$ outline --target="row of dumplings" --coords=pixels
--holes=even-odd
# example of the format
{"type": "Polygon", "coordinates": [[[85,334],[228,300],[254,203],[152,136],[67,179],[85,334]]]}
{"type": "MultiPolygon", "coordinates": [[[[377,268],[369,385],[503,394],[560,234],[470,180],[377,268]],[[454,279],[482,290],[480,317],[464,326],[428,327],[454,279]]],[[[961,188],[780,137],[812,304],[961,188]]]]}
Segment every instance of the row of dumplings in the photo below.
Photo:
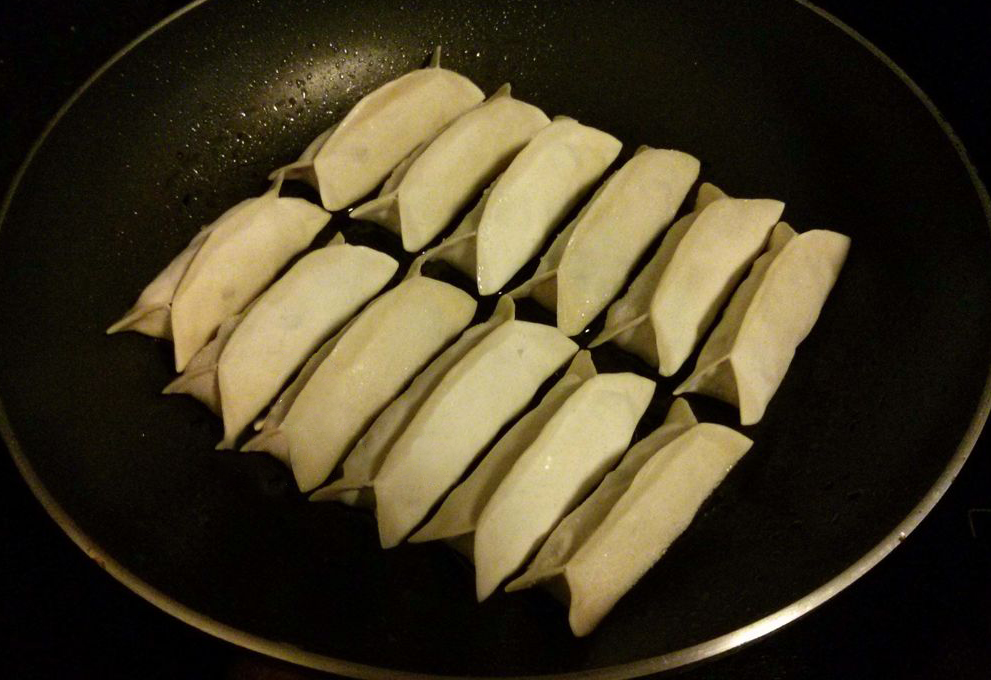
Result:
{"type": "MultiPolygon", "coordinates": [[[[273,173],[274,185],[264,196],[241,203],[201,232],[142,295],[134,309],[110,330],[129,328],[175,340],[176,368],[180,371],[225,320],[257,296],[278,270],[323,228],[330,216],[306,201],[278,196],[284,177],[306,179],[318,188],[326,209],[344,208],[388,176],[379,197],[354,209],[351,216],[376,221],[400,232],[405,248],[416,251],[432,241],[493,176],[498,176],[450,237],[414,262],[414,273],[428,258],[442,258],[476,279],[480,295],[496,292],[539,250],[557,224],[615,159],[621,145],[617,139],[564,117],[551,122],[538,108],[511,98],[507,85],[487,100],[467,78],[439,67],[436,54],[432,65],[388,83],[360,101],[344,120],[316,138],[298,161],[273,173]]],[[[622,298],[608,309],[606,328],[592,346],[610,340],[642,357],[667,377],[679,369],[775,229],[758,281],[733,305],[718,336],[724,342],[708,347],[692,378],[681,388],[710,394],[740,406],[743,425],[759,420],[797,345],[812,326],[845,258],[850,240],[834,232],[814,231],[798,236],[778,220],[784,207],[779,201],[731,199],[710,184],[701,187],[694,211],[667,228],[699,173],[699,161],[682,152],[642,147],[627,164],[610,176],[575,219],[562,230],[546,252],[533,279],[512,294],[529,295],[557,314],[557,326],[570,337],[579,333],[620,293],[635,263],[658,235],[668,229],[659,249],[622,298]],[[746,356],[754,344],[763,344],[758,366],[746,356]],[[771,343],[760,331],[771,324],[782,333],[771,343]]]]}
{"type": "MultiPolygon", "coordinates": [[[[316,352],[270,410],[259,431],[241,450],[268,452],[290,465],[302,490],[310,490],[327,478],[356,436],[361,435],[344,460],[341,476],[310,497],[374,508],[383,548],[404,541],[448,540],[474,560],[478,598],[482,601],[540,550],[523,575],[507,586],[511,591],[546,581],[562,586],[570,605],[569,623],[577,636],[587,634],[689,524],[699,506],[752,444],[748,438],[718,424],[697,424],[686,402],[677,400],[663,425],[627,452],[635,429],[655,391],[655,381],[630,373],[597,374],[590,355],[553,326],[516,320],[513,298],[502,297],[490,320],[468,327],[476,304],[470,296],[448,284],[417,275],[376,298],[316,352]],[[526,409],[540,388],[570,359],[568,370],[531,410],[526,409]]],[[[235,332],[222,331],[190,364],[197,372],[181,376],[168,391],[189,391],[228,417],[230,403],[212,389],[188,390],[180,383],[191,380],[226,388],[223,369],[242,360],[256,380],[269,377],[258,369],[258,347],[231,345],[247,319],[273,318],[295,271],[321,264],[316,256],[366,257],[368,249],[336,242],[305,257],[232,324],[235,332]]]]}
{"type": "Polygon", "coordinates": [[[572,629],[586,634],[690,522],[699,506],[752,442],[725,427],[696,423],[687,403],[677,399],[665,424],[624,454],[656,384],[635,374],[597,374],[590,355],[571,340],[608,308],[605,327],[592,345],[612,341],[670,376],[685,362],[729,298],[722,318],[703,347],[695,370],[676,392],[703,392],[738,406],[744,425],[759,420],[835,281],[850,243],[846,237],[823,230],[798,235],[779,220],[784,207],[779,201],[733,199],[703,183],[691,213],[670,224],[699,175],[699,161],[681,152],[643,147],[606,181],[549,245],[531,279],[500,299],[490,320],[470,327],[477,301],[455,286],[421,275],[422,264],[442,258],[474,280],[480,296],[496,293],[542,250],[547,239],[618,156],[621,145],[614,137],[565,117],[551,120],[534,106],[514,99],[506,85],[488,99],[465,77],[439,67],[437,54],[429,67],[405,75],[365,96],[343,120],[313,141],[297,162],[275,171],[267,193],[236,205],[202,230],[142,293],[134,307],[108,331],[131,330],[173,340],[178,377],[165,391],[192,394],[223,418],[224,438],[217,448],[233,448],[253,422],[256,432],[240,449],[269,452],[290,466],[300,490],[310,492],[341,473],[311,498],[375,507],[383,547],[409,540],[450,539],[475,561],[479,599],[486,597],[537,553],[525,574],[510,583],[510,590],[551,578],[570,594],[572,629]],[[419,252],[438,238],[474,197],[481,196],[447,239],[420,254],[399,284],[386,290],[400,267],[395,259],[374,249],[345,243],[342,236],[306,254],[273,283],[276,275],[326,227],[330,214],[359,200],[384,181],[379,196],[351,210],[352,218],[374,221],[398,233],[406,251],[419,252]],[[557,327],[516,320],[514,300],[528,295],[556,315],[557,327]],[[323,207],[279,194],[284,179],[303,179],[318,189],[323,207]],[[536,407],[522,415],[538,390],[571,359],[571,365],[536,407]],[[652,258],[615,303],[636,264],[663,232],[664,237],[652,258]]]}

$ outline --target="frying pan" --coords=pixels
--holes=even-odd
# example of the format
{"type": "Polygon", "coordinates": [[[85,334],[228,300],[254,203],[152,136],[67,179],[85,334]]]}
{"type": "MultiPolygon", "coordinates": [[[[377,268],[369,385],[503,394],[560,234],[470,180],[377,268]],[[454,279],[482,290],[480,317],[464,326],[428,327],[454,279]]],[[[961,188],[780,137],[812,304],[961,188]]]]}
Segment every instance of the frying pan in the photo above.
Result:
{"type": "MultiPolygon", "coordinates": [[[[432,2],[414,10],[387,5],[301,3],[290,15],[280,6],[215,1],[196,7],[146,38],[84,90],[39,146],[10,196],[0,236],[0,390],[5,438],[34,490],[71,535],[124,582],[170,612],[225,638],[295,661],[352,674],[376,675],[376,668],[438,673],[509,675],[597,670],[614,675],[648,672],[713,654],[766,633],[826,599],[882,557],[928,511],[962,463],[986,414],[991,280],[984,196],[937,119],[903,82],[863,47],[805,7],[776,3],[727,8],[694,3],[472,8],[432,2]],[[590,639],[572,640],[558,606],[538,593],[472,603],[470,574],[440,545],[379,551],[369,517],[330,505],[311,506],[290,491],[284,471],[262,457],[214,454],[218,425],[193,404],[156,396],[168,377],[168,348],[140,338],[104,338],[103,329],[198,227],[232,202],[261,190],[264,172],[295,155],[305,142],[373,85],[418,65],[435,42],[448,47],[448,63],[489,90],[509,79],[520,97],[611,131],[632,147],[641,142],[683,148],[703,158],[703,176],[738,195],[770,195],[788,202],[787,217],[800,228],[831,227],[852,235],[855,248],[836,290],[763,423],[747,432],[757,443],[695,525],[590,639]]],[[[715,405],[697,403],[725,420],[715,405]]]]}

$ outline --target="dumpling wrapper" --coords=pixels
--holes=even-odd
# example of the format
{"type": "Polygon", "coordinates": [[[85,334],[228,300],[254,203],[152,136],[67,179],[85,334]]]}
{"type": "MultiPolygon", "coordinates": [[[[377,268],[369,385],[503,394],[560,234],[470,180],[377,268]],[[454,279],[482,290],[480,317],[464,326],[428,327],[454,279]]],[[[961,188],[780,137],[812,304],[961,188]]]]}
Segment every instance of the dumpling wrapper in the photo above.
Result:
{"type": "Polygon", "coordinates": [[[488,597],[501,582],[522,566],[560,520],[585,497],[627,449],[637,424],[648,405],[656,387],[655,381],[630,373],[598,374],[580,386],[545,425],[536,439],[518,459],[489,500],[479,518],[474,539],[474,559],[476,571],[476,591],[479,602],[488,597]]]}
{"type": "Polygon", "coordinates": [[[496,327],[515,317],[515,307],[511,298],[505,297],[500,299],[491,319],[467,329],[458,340],[431,362],[413,381],[407,389],[380,414],[343,461],[341,478],[311,494],[310,501],[339,501],[351,505],[374,506],[374,497],[370,490],[374,478],[392,446],[405,429],[420,407],[452,367],[496,327]]]}
{"type": "Polygon", "coordinates": [[[551,124],[540,130],[493,185],[478,226],[476,240],[476,278],[480,295],[494,294],[537,253],[553,229],[599,178],[618,155],[622,145],[615,137],[565,117],[557,117],[551,124]]]}
{"type": "Polygon", "coordinates": [[[694,371],[674,393],[696,392],[715,397],[739,407],[741,424],[750,425],[759,421],[784,377],[799,345],[812,329],[845,261],[850,245],[849,237],[831,231],[815,230],[798,235],[785,223],[779,223],[772,234],[770,247],[754,264],[750,274],[735,293],[718,324],[702,349],[694,371]]]}
{"type": "Polygon", "coordinates": [[[219,447],[230,448],[236,438],[260,411],[272,401],[288,378],[293,374],[330,334],[337,330],[388,283],[398,268],[398,262],[390,256],[367,247],[334,242],[305,256],[258,298],[230,337],[219,358],[217,370],[225,435],[219,447]]]}
{"type": "Polygon", "coordinates": [[[573,336],[583,331],[621,290],[631,270],[655,238],[668,227],[699,174],[700,164],[696,158],[679,151],[641,146],[629,161],[609,177],[577,216],[558,236],[542,259],[530,283],[522,285],[519,292],[530,295],[546,308],[557,313],[557,325],[566,335],[573,336]]]}
{"type": "Polygon", "coordinates": [[[223,321],[239,312],[265,288],[292,257],[307,247],[330,219],[329,213],[303,199],[278,196],[282,181],[276,181],[272,188],[263,195],[243,204],[241,208],[211,231],[193,257],[175,292],[171,306],[171,322],[177,371],[181,372],[194,354],[209,341],[223,321]]]}
{"type": "Polygon", "coordinates": [[[578,346],[552,326],[513,320],[505,322],[492,331],[451,368],[426,400],[392,447],[374,480],[374,488],[380,540],[383,547],[393,547],[405,538],[458,480],[504,425],[524,409],[539,387],[578,350],[578,346]]]}
{"type": "Polygon", "coordinates": [[[171,313],[171,305],[176,289],[194,257],[210,233],[223,223],[233,219],[256,199],[248,199],[231,207],[213,222],[200,230],[189,243],[151,283],[143,290],[134,306],[122,318],[107,329],[106,333],[111,334],[124,331],[133,331],[152,337],[172,340],[171,313]]]}
{"type": "Polygon", "coordinates": [[[763,249],[771,231],[783,212],[784,203],[770,199],[742,199],[724,198],[715,201],[702,210],[680,242],[662,275],[650,303],[650,319],[656,339],[659,372],[665,376],[671,376],[680,369],[752,263],[763,249]]]}
{"type": "Polygon", "coordinates": [[[433,139],[425,143],[394,171],[379,197],[355,208],[350,214],[351,218],[369,220],[387,227],[401,235],[404,249],[410,252],[421,250],[442,231],[462,208],[501,172],[538,131],[549,124],[550,120],[539,108],[513,98],[508,85],[504,85],[487,101],[453,121],[433,139]]]}
{"type": "Polygon", "coordinates": [[[551,579],[563,573],[566,563],[602,522],[617,501],[629,487],[637,473],[654,454],[698,422],[687,402],[680,397],[674,401],[663,424],[637,443],[626,452],[617,467],[608,473],[592,494],[561,521],[543,544],[523,574],[507,584],[506,591],[520,590],[551,579]]]}
{"type": "Polygon", "coordinates": [[[439,67],[440,51],[438,47],[429,67],[413,71],[383,85],[361,99],[342,120],[314,139],[296,162],[273,172],[271,178],[283,172],[286,178],[306,181],[319,191],[324,209],[331,211],[343,209],[369,193],[407,156],[444,126],[483,100],[484,93],[464,76],[439,67]]]}
{"type": "Polygon", "coordinates": [[[656,453],[645,463],[603,521],[570,558],[561,575],[570,597],[569,622],[575,636],[587,636],[618,601],[662,556],[672,543],[689,525],[704,501],[752,445],[750,439],[724,426],[703,422],[690,428],[656,453]]]}
{"type": "Polygon", "coordinates": [[[551,124],[540,131],[503,174],[490,185],[448,238],[419,257],[413,265],[417,268],[428,260],[441,259],[476,281],[482,296],[496,292],[539,251],[550,232],[597,180],[618,154],[621,143],[606,133],[584,126],[569,118],[558,116],[551,124]],[[479,239],[483,224],[487,224],[485,233],[492,237],[484,247],[479,239]],[[499,205],[489,203],[494,198],[499,199],[499,205]],[[481,274],[486,267],[489,273],[481,274]]]}
{"type": "Polygon", "coordinates": [[[494,444],[467,478],[453,489],[430,520],[418,531],[410,537],[410,543],[452,538],[473,532],[484,507],[520,455],[531,445],[547,422],[568,398],[586,381],[597,374],[590,352],[583,350],[576,354],[568,370],[543,397],[539,404],[524,415],[494,444]]]}
{"type": "Polygon", "coordinates": [[[319,486],[333,470],[339,460],[377,415],[435,355],[467,326],[475,312],[476,302],[471,296],[448,284],[424,277],[417,277],[406,281],[378,297],[339,334],[331,340],[332,346],[303,385],[292,384],[287,390],[294,395],[278,425],[262,432],[242,448],[248,451],[286,451],[299,488],[305,493],[319,486]]]}
{"type": "Polygon", "coordinates": [[[629,286],[626,293],[609,307],[604,328],[589,346],[593,348],[610,340],[623,349],[638,356],[655,369],[658,364],[656,341],[648,316],[650,302],[661,276],[668,265],[679,243],[693,223],[699,212],[713,201],[726,196],[723,192],[710,183],[703,183],[699,189],[693,211],[677,220],[666,232],[660,245],[655,253],[629,286]]]}

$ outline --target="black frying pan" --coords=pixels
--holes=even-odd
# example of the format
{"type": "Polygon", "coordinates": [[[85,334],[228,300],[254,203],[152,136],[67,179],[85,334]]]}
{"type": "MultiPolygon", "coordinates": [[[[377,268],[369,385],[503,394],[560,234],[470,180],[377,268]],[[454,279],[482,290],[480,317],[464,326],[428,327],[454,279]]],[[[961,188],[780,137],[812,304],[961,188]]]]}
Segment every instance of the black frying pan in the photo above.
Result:
{"type": "MultiPolygon", "coordinates": [[[[386,5],[306,5],[294,9],[213,2],[195,9],[146,40],[93,84],[53,129],[22,177],[0,233],[0,387],[15,456],[52,513],[115,574],[160,605],[218,634],[277,655],[344,672],[363,672],[356,664],[428,672],[495,674],[558,672],[632,664],[616,672],[645,672],[728,648],[780,625],[824,599],[886,553],[920,519],[962,462],[982,421],[991,316],[988,224],[970,176],[937,121],[882,62],[808,9],[783,3],[716,9],[698,4],[463,9],[435,4],[413,12],[386,5]],[[591,638],[575,642],[566,631],[562,610],[542,595],[502,596],[480,607],[472,602],[470,575],[453,555],[436,545],[378,551],[369,517],[330,505],[310,506],[290,491],[284,471],[262,457],[214,454],[217,424],[192,403],[155,396],[169,376],[168,349],[137,337],[105,339],[100,332],[199,226],[234,201],[260,190],[265,171],[296,154],[309,138],[374,84],[416,66],[436,41],[450,48],[449,63],[489,90],[508,78],[520,97],[607,129],[633,147],[640,142],[684,148],[703,158],[703,176],[739,195],[772,195],[788,201],[787,217],[800,228],[831,226],[854,237],[854,252],[815,332],[805,344],[764,423],[748,432],[758,443],[693,527],[591,638]],[[284,640],[319,657],[271,643],[284,640]]],[[[390,243],[341,219],[334,223],[389,248],[390,243]]],[[[699,399],[698,406],[725,420],[726,412],[699,399]]]]}

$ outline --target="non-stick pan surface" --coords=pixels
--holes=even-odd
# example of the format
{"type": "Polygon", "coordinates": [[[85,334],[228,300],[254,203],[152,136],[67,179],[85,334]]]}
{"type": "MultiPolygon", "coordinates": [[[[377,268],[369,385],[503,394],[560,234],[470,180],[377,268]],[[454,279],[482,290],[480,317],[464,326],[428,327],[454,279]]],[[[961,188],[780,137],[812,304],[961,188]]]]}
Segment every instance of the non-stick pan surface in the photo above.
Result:
{"type": "MultiPolygon", "coordinates": [[[[991,244],[981,196],[948,136],[924,104],[894,72],[860,44],[806,7],[784,3],[590,3],[581,5],[324,3],[244,3],[211,0],[157,30],[91,84],[52,129],[17,184],[0,232],[0,391],[12,450],[36,490],[72,534],[130,585],[157,603],[214,633],[302,662],[358,674],[376,668],[451,674],[512,675],[606,669],[638,673],[722,649],[772,629],[822,600],[890,550],[892,535],[910,529],[962,461],[987,410],[985,384],[991,345],[991,244]],[[213,452],[219,425],[194,403],[157,395],[170,376],[169,347],[136,336],[107,338],[101,332],[198,228],[233,202],[262,190],[266,171],[295,156],[306,142],[376,84],[419,65],[435,43],[445,46],[447,63],[490,91],[508,79],[519,97],[608,130],[632,148],[641,143],[685,149],[703,159],[703,177],[736,195],[767,195],[787,201],[786,217],[799,229],[829,227],[852,235],[854,247],[840,282],[761,426],[746,431],[757,443],[690,530],[589,638],[573,640],[560,607],[541,593],[502,595],[475,605],[470,573],[452,552],[433,544],[380,551],[370,516],[328,504],[310,504],[293,492],[286,472],[265,457],[213,452]]],[[[697,406],[727,420],[716,405],[697,399],[697,406]]],[[[360,235],[343,217],[333,223],[360,235]]]]}

